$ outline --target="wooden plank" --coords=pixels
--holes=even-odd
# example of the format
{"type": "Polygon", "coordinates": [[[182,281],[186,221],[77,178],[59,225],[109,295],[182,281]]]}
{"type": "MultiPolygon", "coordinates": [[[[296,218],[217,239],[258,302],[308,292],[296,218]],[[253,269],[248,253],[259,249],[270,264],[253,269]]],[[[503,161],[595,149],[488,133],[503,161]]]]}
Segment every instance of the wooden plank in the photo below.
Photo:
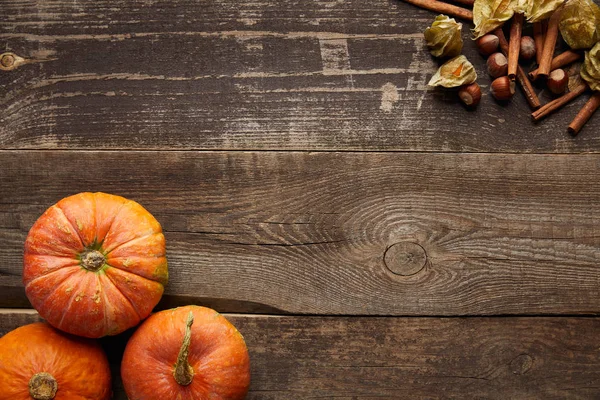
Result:
{"type": "MultiPolygon", "coordinates": [[[[269,316],[225,315],[245,337],[250,352],[252,380],[248,399],[314,399],[318,398],[387,399],[409,398],[414,399],[448,398],[523,399],[587,399],[600,397],[600,355],[596,340],[600,332],[600,320],[593,318],[475,318],[462,319],[422,318],[284,317],[269,316]]],[[[129,333],[102,340],[112,365],[116,400],[125,400],[118,368],[122,352],[129,333]]],[[[0,311],[0,335],[18,326],[38,320],[37,315],[20,311],[0,311]]]]}
{"type": "Polygon", "coordinates": [[[396,0],[303,1],[277,0],[239,2],[230,0],[196,2],[189,0],[138,2],[105,0],[81,3],[55,1],[42,4],[23,0],[1,2],[0,46],[36,62],[0,74],[0,149],[173,149],[363,150],[449,152],[542,152],[559,153],[598,152],[600,138],[593,134],[600,126],[596,117],[576,140],[566,135],[566,127],[586,99],[579,99],[558,114],[536,126],[530,122],[529,110],[523,97],[518,94],[507,107],[496,104],[488,94],[490,79],[470,37],[469,23],[463,26],[464,52],[475,64],[485,96],[477,112],[464,111],[453,92],[434,90],[425,86],[439,65],[425,49],[422,33],[436,15],[396,0]]]}
{"type": "Polygon", "coordinates": [[[37,4],[28,0],[12,0],[1,3],[4,16],[2,31],[6,33],[38,35],[64,35],[87,34],[92,35],[153,32],[218,31],[243,30],[268,31],[274,28],[281,32],[307,31],[326,32],[331,30],[347,33],[369,33],[375,28],[380,33],[400,31],[405,32],[412,28],[407,20],[411,17],[422,20],[431,19],[434,14],[396,1],[375,0],[367,3],[357,0],[310,0],[306,1],[288,0],[276,1],[272,0],[237,2],[230,0],[154,0],[136,4],[122,0],[101,0],[74,4],[64,1],[53,1],[37,4]],[[385,27],[382,21],[394,22],[385,27]],[[412,10],[408,15],[406,10],[412,10]]]}
{"type": "Polygon", "coordinates": [[[43,211],[62,197],[82,191],[104,191],[132,198],[148,208],[162,224],[166,232],[170,277],[163,306],[225,300],[222,311],[280,312],[309,314],[414,315],[576,314],[599,314],[600,256],[600,155],[505,155],[483,154],[222,152],[0,151],[0,306],[27,306],[21,283],[22,247],[29,228],[43,211]]]}

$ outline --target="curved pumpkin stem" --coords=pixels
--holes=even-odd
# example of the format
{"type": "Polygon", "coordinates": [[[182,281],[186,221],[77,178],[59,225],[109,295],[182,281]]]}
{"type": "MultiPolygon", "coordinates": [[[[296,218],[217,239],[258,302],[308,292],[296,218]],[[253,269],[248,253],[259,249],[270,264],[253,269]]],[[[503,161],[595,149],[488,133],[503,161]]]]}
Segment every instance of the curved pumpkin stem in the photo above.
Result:
{"type": "Polygon", "coordinates": [[[58,389],[58,384],[54,377],[50,374],[45,372],[41,372],[33,375],[29,382],[29,393],[32,398],[36,400],[52,400],[55,396],[58,389]]]}
{"type": "Polygon", "coordinates": [[[191,366],[188,361],[189,348],[191,341],[191,327],[194,321],[193,313],[190,310],[186,323],[186,329],[182,345],[180,349],[173,374],[176,381],[179,385],[186,386],[192,382],[194,374],[193,368],[191,366]]]}

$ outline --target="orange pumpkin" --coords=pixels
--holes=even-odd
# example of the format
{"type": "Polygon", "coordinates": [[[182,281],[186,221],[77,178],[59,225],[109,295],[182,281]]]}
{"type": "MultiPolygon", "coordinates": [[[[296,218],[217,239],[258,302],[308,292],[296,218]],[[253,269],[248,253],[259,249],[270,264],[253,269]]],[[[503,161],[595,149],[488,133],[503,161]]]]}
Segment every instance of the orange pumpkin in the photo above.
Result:
{"type": "Polygon", "coordinates": [[[102,348],[93,340],[76,337],[56,330],[46,323],[35,323],[20,327],[8,333],[0,339],[0,400],[71,400],[75,399],[106,400],[111,397],[111,376],[108,361],[102,348]]]}
{"type": "Polygon", "coordinates": [[[23,280],[27,296],[35,309],[53,326],[69,333],[94,338],[117,334],[135,325],[148,316],[161,297],[168,278],[167,260],[165,254],[165,240],[160,225],[150,213],[137,203],[119,196],[102,193],[82,193],[63,199],[48,209],[35,223],[28,234],[25,244],[23,280]]]}
{"type": "Polygon", "coordinates": [[[246,396],[250,381],[250,365],[248,352],[243,337],[231,323],[224,317],[212,309],[196,306],[186,306],[157,313],[148,318],[136,331],[128,342],[122,359],[121,374],[126,394],[130,400],[161,400],[168,399],[191,400],[200,399],[231,400],[240,400],[246,396]]]}

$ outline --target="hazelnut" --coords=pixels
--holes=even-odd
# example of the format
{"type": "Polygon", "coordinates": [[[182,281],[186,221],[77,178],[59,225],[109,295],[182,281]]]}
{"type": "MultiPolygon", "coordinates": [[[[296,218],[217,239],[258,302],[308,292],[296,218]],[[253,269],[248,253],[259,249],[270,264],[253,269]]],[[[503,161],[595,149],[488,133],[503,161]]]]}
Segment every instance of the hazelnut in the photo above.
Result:
{"type": "Polygon", "coordinates": [[[494,80],[491,84],[491,93],[495,99],[502,101],[503,100],[508,100],[514,95],[515,91],[515,81],[510,80],[507,76],[503,76],[494,80]]]}
{"type": "Polygon", "coordinates": [[[567,87],[569,79],[568,76],[563,69],[556,69],[551,72],[548,77],[547,82],[547,86],[550,91],[554,94],[558,95],[564,93],[567,87]]]}
{"type": "Polygon", "coordinates": [[[487,63],[488,72],[491,77],[496,78],[507,75],[508,71],[508,61],[504,54],[498,52],[493,54],[488,58],[487,63]]]}
{"type": "Polygon", "coordinates": [[[480,103],[482,93],[479,85],[476,82],[471,84],[463,86],[460,88],[458,93],[459,97],[464,104],[469,107],[475,107],[480,103]]]}
{"type": "Polygon", "coordinates": [[[524,36],[521,38],[520,49],[520,58],[527,61],[533,59],[536,55],[536,46],[535,42],[533,38],[529,36],[524,36]]]}
{"type": "Polygon", "coordinates": [[[495,35],[491,34],[487,34],[476,40],[476,44],[479,51],[483,56],[488,56],[496,52],[499,46],[499,38],[495,35]]]}

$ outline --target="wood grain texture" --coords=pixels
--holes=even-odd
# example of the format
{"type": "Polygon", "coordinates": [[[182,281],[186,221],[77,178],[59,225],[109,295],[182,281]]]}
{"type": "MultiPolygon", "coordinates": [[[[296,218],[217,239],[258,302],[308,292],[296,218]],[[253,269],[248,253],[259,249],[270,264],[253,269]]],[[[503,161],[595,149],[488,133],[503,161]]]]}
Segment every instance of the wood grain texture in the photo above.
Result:
{"type": "MultiPolygon", "coordinates": [[[[252,380],[248,399],[275,400],[331,398],[350,399],[462,399],[467,398],[490,399],[590,399],[600,397],[600,354],[596,340],[600,332],[600,320],[584,318],[480,318],[458,319],[418,318],[279,317],[267,316],[225,315],[244,335],[250,353],[252,380]]],[[[130,332],[100,341],[108,352],[114,373],[115,400],[126,400],[119,377],[120,358],[130,332]]],[[[38,321],[37,314],[14,311],[0,312],[0,335],[23,324],[38,321]]]]}
{"type": "Polygon", "coordinates": [[[426,50],[421,32],[434,20],[435,14],[396,0],[334,0],[200,1],[184,0],[139,2],[104,0],[85,2],[12,0],[0,2],[0,46],[34,62],[0,75],[0,149],[114,149],[349,150],[463,152],[538,152],[561,153],[598,152],[600,119],[595,117],[576,140],[566,135],[566,127],[585,100],[581,99],[547,121],[533,126],[524,97],[518,94],[507,107],[496,104],[488,93],[489,82],[484,61],[469,38],[471,25],[463,24],[464,53],[475,64],[484,93],[482,104],[472,113],[462,108],[454,92],[434,90],[425,86],[439,65],[426,50]]]}
{"type": "Polygon", "coordinates": [[[0,151],[0,293],[12,290],[12,298],[1,297],[0,306],[27,306],[21,281],[23,243],[31,225],[45,209],[63,197],[82,191],[103,191],[128,197],[141,203],[160,221],[166,233],[170,276],[164,306],[222,300],[222,311],[255,311],[318,314],[407,315],[588,314],[599,314],[600,204],[600,155],[516,155],[360,153],[220,152],[0,151]]]}

